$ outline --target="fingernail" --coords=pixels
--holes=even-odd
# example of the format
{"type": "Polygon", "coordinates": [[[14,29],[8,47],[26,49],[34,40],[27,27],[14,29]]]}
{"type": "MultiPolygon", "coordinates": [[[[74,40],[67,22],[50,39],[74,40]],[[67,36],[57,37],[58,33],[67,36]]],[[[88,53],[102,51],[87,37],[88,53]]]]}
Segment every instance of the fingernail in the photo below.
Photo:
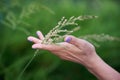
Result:
{"type": "Polygon", "coordinates": [[[35,32],[38,34],[36,35],[40,35],[40,31],[35,32]]]}
{"type": "Polygon", "coordinates": [[[32,39],[29,37],[26,39],[31,42],[32,42],[32,39]]]}
{"type": "Polygon", "coordinates": [[[66,42],[70,42],[72,38],[71,37],[67,37],[65,41],[66,42]]]}

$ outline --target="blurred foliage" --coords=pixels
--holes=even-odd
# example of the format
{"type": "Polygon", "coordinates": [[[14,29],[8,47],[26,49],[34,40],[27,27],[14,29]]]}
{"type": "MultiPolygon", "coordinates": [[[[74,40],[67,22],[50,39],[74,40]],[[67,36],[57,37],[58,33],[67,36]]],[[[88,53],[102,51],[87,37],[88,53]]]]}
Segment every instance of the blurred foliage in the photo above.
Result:
{"type": "MultiPolygon", "coordinates": [[[[18,76],[26,64],[30,59],[33,55],[35,50],[31,49],[31,47],[32,43],[29,43],[26,38],[30,35],[36,36],[35,32],[38,30],[42,31],[44,35],[45,34],[57,24],[57,23],[61,18],[63,16],[67,17],[83,15],[96,15],[100,17],[97,19],[91,20],[87,20],[83,22],[78,23],[82,26],[81,27],[80,31],[75,32],[74,35],[78,37],[83,36],[87,34],[99,34],[103,33],[118,37],[120,37],[120,30],[119,32],[120,26],[120,17],[120,11],[119,9],[120,5],[120,1],[118,0],[68,0],[1,0],[0,3],[0,37],[1,35],[0,42],[0,80],[17,80],[18,76]]],[[[47,51],[42,50],[32,62],[25,72],[21,78],[21,80],[81,80],[95,80],[97,79],[82,66],[79,64],[61,60],[56,56],[47,51]]],[[[119,59],[120,55],[119,52],[120,46],[120,42],[102,42],[104,43],[99,43],[100,47],[95,49],[102,58],[104,60],[110,65],[118,71],[120,71],[120,66],[119,59]]]]}

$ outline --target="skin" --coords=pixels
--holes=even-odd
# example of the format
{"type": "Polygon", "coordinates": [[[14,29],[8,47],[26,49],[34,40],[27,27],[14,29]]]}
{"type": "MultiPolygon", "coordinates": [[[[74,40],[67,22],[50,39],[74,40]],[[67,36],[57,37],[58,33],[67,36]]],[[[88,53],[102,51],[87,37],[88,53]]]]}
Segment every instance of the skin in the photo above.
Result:
{"type": "Polygon", "coordinates": [[[56,44],[49,45],[41,44],[41,43],[44,38],[44,37],[40,31],[37,31],[37,34],[39,38],[34,38],[36,37],[30,36],[29,35],[28,40],[34,42],[34,44],[32,46],[33,49],[40,49],[47,50],[51,52],[61,58],[61,59],[70,61],[81,64],[87,68],[89,72],[90,72],[94,75],[100,80],[120,80],[120,73],[115,70],[107,64],[96,54],[95,47],[90,43],[85,40],[76,38],[76,37],[70,35],[65,37],[65,42],[63,42],[56,44]]]}

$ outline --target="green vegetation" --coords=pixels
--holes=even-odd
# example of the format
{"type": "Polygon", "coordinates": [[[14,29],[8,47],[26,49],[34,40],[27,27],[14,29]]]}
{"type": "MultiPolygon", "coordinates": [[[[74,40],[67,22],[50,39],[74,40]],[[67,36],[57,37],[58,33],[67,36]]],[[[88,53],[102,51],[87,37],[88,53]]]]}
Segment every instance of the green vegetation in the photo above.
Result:
{"type": "MultiPolygon", "coordinates": [[[[0,47],[0,80],[17,80],[18,77],[20,73],[31,58],[34,54],[35,50],[31,49],[31,43],[27,41],[27,37],[30,35],[36,36],[35,32],[38,30],[42,31],[44,35],[48,33],[57,23],[60,19],[60,18],[64,16],[68,18],[72,16],[89,15],[96,15],[100,17],[97,19],[87,20],[79,22],[78,20],[78,26],[80,23],[80,30],[72,34],[78,37],[84,37],[86,34],[89,38],[89,34],[90,35],[96,36],[96,38],[103,37],[103,35],[97,36],[95,35],[98,34],[108,34],[112,36],[119,37],[120,37],[120,32],[119,30],[120,22],[119,0],[103,0],[105,1],[94,0],[88,1],[90,0],[59,0],[61,1],[53,0],[33,0],[35,1],[29,0],[1,0],[0,3],[0,37],[1,35],[0,42],[1,40],[0,47]]],[[[61,60],[56,56],[47,51],[45,51],[41,50],[23,74],[20,80],[81,80],[96,80],[96,78],[91,74],[82,66],[79,64],[61,60]]],[[[98,41],[97,44],[101,45],[100,46],[99,48],[96,48],[97,53],[110,65],[118,71],[120,71],[120,67],[119,58],[120,57],[119,50],[120,46],[119,44],[120,42],[114,41],[106,41],[102,42],[102,43],[98,41]]],[[[96,43],[94,40],[91,42],[96,43]]]]}

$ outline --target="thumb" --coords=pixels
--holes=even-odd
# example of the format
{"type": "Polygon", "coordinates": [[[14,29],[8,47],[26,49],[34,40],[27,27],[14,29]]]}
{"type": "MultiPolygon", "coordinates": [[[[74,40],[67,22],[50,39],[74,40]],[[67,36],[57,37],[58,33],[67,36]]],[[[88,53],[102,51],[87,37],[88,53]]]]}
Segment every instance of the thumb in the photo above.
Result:
{"type": "Polygon", "coordinates": [[[80,40],[80,39],[73,36],[66,36],[64,40],[64,41],[72,44],[78,47],[79,46],[81,41],[80,40]]]}

